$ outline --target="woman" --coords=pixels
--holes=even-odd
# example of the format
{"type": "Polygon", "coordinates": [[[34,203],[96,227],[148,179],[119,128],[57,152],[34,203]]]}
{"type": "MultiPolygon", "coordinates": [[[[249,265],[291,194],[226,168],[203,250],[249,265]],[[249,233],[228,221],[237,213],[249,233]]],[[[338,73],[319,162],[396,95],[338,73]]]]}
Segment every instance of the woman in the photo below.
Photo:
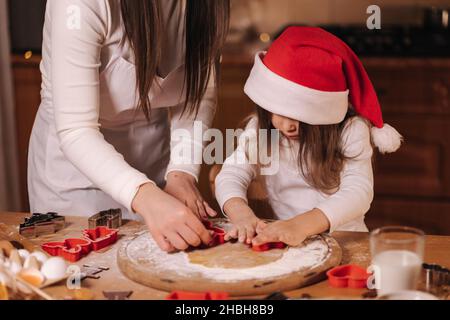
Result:
{"type": "Polygon", "coordinates": [[[196,183],[200,168],[191,161],[171,154],[170,150],[184,145],[194,148],[194,153],[202,153],[202,147],[192,139],[179,139],[170,133],[179,128],[193,133],[194,120],[202,121],[204,128],[210,126],[215,112],[216,98],[215,63],[218,59],[227,31],[229,11],[229,0],[210,1],[206,0],[185,1],[171,0],[48,0],[44,30],[41,103],[34,125],[29,147],[28,182],[31,211],[36,212],[56,211],[65,214],[87,216],[104,209],[121,207],[127,218],[134,218],[138,214],[144,219],[152,235],[163,250],[170,251],[207,243],[212,239],[198,218],[216,214],[203,200],[197,188],[196,183]]]}

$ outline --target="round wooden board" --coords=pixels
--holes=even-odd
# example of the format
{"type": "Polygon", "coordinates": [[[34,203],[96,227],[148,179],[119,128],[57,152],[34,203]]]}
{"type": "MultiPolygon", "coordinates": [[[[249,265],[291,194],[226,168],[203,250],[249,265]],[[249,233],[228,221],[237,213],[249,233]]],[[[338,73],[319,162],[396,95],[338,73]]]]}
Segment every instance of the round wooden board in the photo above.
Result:
{"type": "MultiPolygon", "coordinates": [[[[320,262],[309,268],[291,272],[282,275],[255,279],[249,279],[234,281],[219,281],[195,272],[188,274],[181,274],[173,270],[166,269],[156,261],[150,261],[141,262],[130,257],[129,247],[142,236],[148,237],[147,231],[136,235],[123,242],[118,251],[118,265],[123,274],[134,281],[156,289],[170,292],[179,290],[184,291],[204,292],[208,291],[227,292],[233,296],[246,296],[267,294],[277,291],[286,291],[295,289],[315,283],[323,279],[326,271],[340,263],[342,255],[342,250],[336,241],[328,235],[317,236],[316,241],[320,241],[326,246],[328,251],[320,262]]],[[[237,268],[237,264],[241,264],[241,268],[257,266],[277,260],[284,254],[284,250],[274,250],[270,252],[256,253],[249,248],[239,243],[229,243],[215,248],[193,251],[188,253],[190,261],[209,267],[237,268]],[[229,257],[219,259],[225,255],[229,257]]]]}

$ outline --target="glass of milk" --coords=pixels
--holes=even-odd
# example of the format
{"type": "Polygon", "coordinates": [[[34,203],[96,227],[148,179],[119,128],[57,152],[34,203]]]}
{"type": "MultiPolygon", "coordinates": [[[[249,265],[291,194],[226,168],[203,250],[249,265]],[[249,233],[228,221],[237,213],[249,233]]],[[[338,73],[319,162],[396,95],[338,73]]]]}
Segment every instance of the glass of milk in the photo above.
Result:
{"type": "Polygon", "coordinates": [[[418,229],[407,227],[385,227],[374,230],[370,235],[370,246],[372,258],[372,264],[371,268],[375,279],[375,285],[379,296],[405,290],[414,290],[418,285],[424,253],[424,232],[418,229]]]}

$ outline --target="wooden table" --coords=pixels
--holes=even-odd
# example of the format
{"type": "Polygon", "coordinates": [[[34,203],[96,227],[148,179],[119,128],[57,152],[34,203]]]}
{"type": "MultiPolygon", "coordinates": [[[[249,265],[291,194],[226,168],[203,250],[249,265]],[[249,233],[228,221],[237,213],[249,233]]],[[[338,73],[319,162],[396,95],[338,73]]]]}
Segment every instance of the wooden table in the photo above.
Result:
{"type": "MultiPolygon", "coordinates": [[[[120,239],[117,244],[103,252],[93,252],[75,264],[80,265],[87,263],[110,266],[110,270],[103,272],[99,280],[87,279],[82,282],[82,286],[91,289],[94,293],[96,299],[104,299],[102,291],[134,291],[130,299],[165,299],[167,293],[143,286],[128,279],[118,269],[116,261],[116,252],[120,242],[127,236],[141,230],[145,230],[145,226],[137,222],[129,221],[124,224],[120,231],[120,239]]],[[[331,235],[339,242],[343,250],[343,264],[353,263],[365,267],[369,265],[370,257],[368,241],[368,233],[348,232],[336,232],[331,235]]],[[[360,289],[338,289],[330,287],[326,280],[314,285],[285,293],[288,297],[300,297],[305,293],[315,298],[326,297],[359,299],[366,290],[360,289]]],[[[426,236],[425,263],[436,263],[450,268],[450,236],[426,236]]],[[[80,237],[82,230],[87,227],[87,218],[66,217],[67,227],[56,234],[30,240],[37,246],[43,242],[60,240],[70,237],[80,237]]],[[[27,214],[21,213],[5,213],[0,213],[0,222],[16,228],[27,214]]],[[[44,290],[49,294],[57,299],[63,299],[74,294],[63,284],[44,290]]]]}

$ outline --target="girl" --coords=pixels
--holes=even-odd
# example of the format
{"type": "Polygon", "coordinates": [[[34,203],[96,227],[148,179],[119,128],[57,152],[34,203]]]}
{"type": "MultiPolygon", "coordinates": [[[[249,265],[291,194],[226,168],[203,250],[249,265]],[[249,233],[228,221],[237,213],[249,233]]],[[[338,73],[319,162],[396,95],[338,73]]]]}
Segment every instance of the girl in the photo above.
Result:
{"type": "Polygon", "coordinates": [[[48,0],[44,28],[41,104],[34,125],[29,146],[28,183],[31,211],[36,212],[56,211],[64,214],[88,216],[102,210],[121,207],[126,218],[135,218],[135,212],[144,219],[157,243],[164,250],[182,249],[210,241],[210,236],[198,218],[216,214],[202,199],[196,184],[200,167],[186,161],[175,161],[170,151],[181,144],[193,145],[196,153],[202,153],[201,146],[191,139],[177,140],[170,133],[179,128],[192,132],[194,119],[202,121],[205,128],[211,125],[216,106],[215,65],[226,35],[229,11],[229,0],[187,0],[48,0]]]}
{"type": "Polygon", "coordinates": [[[401,137],[395,129],[383,123],[379,104],[371,82],[357,57],[342,41],[320,28],[302,27],[290,27],[274,42],[267,53],[257,53],[252,71],[244,89],[246,93],[257,105],[257,113],[248,123],[245,132],[247,136],[254,136],[257,129],[277,129],[281,135],[279,142],[279,159],[274,159],[273,144],[270,148],[273,162],[277,162],[278,171],[274,174],[263,176],[270,203],[279,221],[267,225],[260,220],[247,204],[246,192],[250,182],[262,174],[261,166],[250,162],[250,143],[240,143],[234,154],[226,160],[220,173],[216,179],[216,196],[223,212],[230,218],[233,225],[227,236],[249,244],[260,245],[264,243],[281,241],[293,246],[301,244],[307,237],[327,231],[332,232],[336,230],[367,231],[363,220],[373,198],[372,148],[371,139],[381,152],[392,152],[400,147],[401,137]]]}

